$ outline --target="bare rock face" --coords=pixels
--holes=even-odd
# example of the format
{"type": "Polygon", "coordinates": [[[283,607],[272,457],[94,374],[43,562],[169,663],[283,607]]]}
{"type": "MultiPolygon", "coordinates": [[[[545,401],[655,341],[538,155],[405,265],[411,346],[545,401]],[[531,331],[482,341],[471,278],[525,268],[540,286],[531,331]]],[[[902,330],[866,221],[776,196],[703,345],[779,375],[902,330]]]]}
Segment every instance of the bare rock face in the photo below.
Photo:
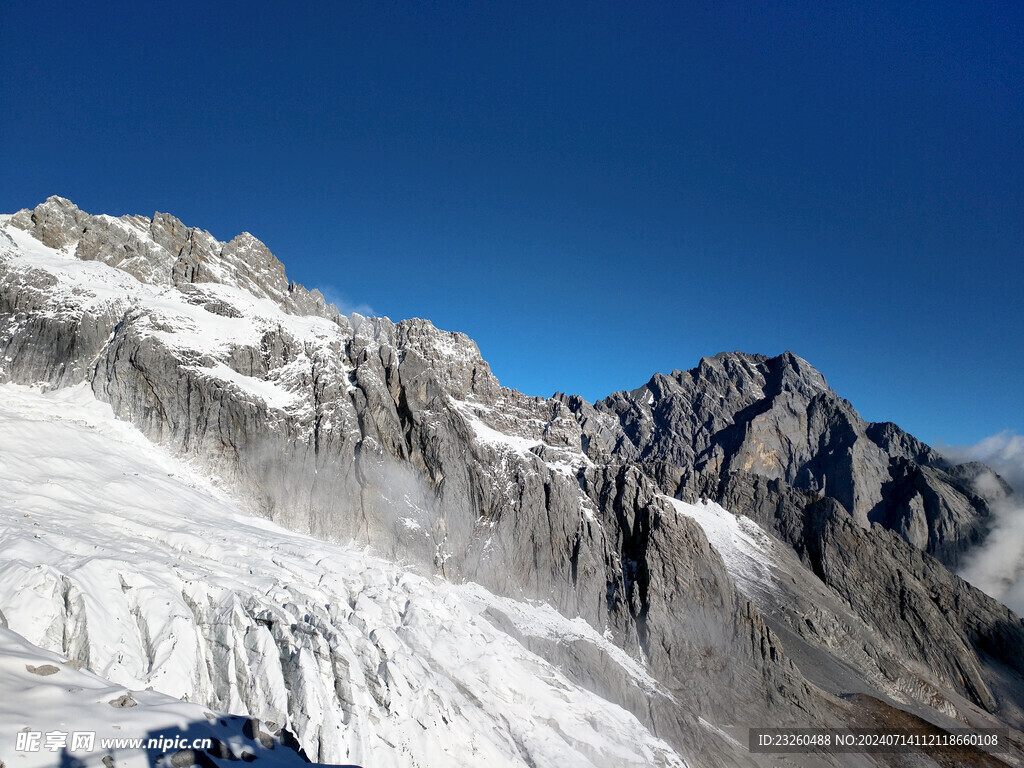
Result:
{"type": "MultiPolygon", "coordinates": [[[[289,527],[334,541],[353,540],[451,579],[476,581],[500,594],[545,600],[567,617],[580,617],[646,666],[659,688],[645,691],[569,643],[536,643],[537,651],[637,717],[670,743],[692,745],[708,738],[702,719],[729,730],[754,723],[817,725],[849,723],[857,719],[842,696],[855,690],[948,722],[987,717],[1018,727],[1024,694],[1021,620],[945,569],[987,532],[988,501],[971,487],[984,468],[954,465],[891,424],[868,424],[800,357],[725,354],[592,405],[578,397],[531,398],[500,386],[472,340],[422,321],[342,316],[319,295],[287,281],[282,264],[251,234],[224,243],[165,214],[115,218],[86,214],[59,197],[0,225],[0,368],[0,380],[57,387],[84,382],[122,418],[186,457],[196,457],[256,510],[289,527]],[[778,548],[777,566],[791,575],[766,592],[746,588],[695,519],[678,513],[670,498],[712,498],[758,523],[778,548]],[[810,656],[846,670],[842,675],[811,672],[810,656]],[[996,682],[991,663],[1006,671],[996,682]]],[[[707,764],[742,764],[754,758],[714,738],[707,764]]]]}
{"type": "MultiPolygon", "coordinates": [[[[1024,679],[1024,623],[1008,608],[961,580],[936,560],[877,523],[863,530],[835,500],[787,487],[783,482],[745,473],[728,473],[723,478],[688,477],[686,495],[719,497],[728,508],[743,508],[752,519],[783,541],[828,591],[821,596],[802,585],[759,604],[773,626],[779,621],[783,633],[792,632],[811,644],[853,648],[847,663],[862,664],[864,676],[888,680],[881,685],[896,696],[931,679],[941,681],[942,687],[988,712],[998,711],[1004,691],[995,692],[989,685],[1003,686],[1007,674],[1018,682],[1024,679]],[[1003,671],[997,676],[990,675],[993,665],[1003,671]],[[815,604],[802,605],[809,597],[815,604]]],[[[943,698],[938,687],[927,694],[935,705],[943,698]]],[[[943,708],[952,711],[957,705],[944,701],[943,708]]]]}
{"type": "Polygon", "coordinates": [[[15,226],[30,232],[43,244],[55,249],[62,249],[74,243],[88,216],[79,210],[71,201],[54,196],[38,206],[33,211],[23,210],[14,215],[11,222],[15,226]]]}
{"type": "Polygon", "coordinates": [[[850,403],[838,397],[810,364],[789,352],[774,358],[738,353],[705,358],[695,370],[655,376],[647,385],[631,392],[617,393],[596,405],[597,410],[615,416],[626,438],[615,445],[615,453],[644,465],[669,494],[678,493],[680,477],[688,471],[717,474],[741,472],[784,481],[787,485],[837,500],[864,529],[877,522],[953,567],[963,552],[981,540],[988,531],[989,499],[982,498],[972,484],[980,470],[956,466],[891,423],[873,424],[862,421],[850,403]]]}

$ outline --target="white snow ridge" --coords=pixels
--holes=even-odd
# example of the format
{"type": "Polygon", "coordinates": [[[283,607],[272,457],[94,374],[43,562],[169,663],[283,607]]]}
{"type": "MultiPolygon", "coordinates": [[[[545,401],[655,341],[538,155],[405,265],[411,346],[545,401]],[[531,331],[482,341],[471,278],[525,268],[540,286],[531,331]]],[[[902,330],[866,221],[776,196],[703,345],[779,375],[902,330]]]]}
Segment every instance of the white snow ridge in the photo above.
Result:
{"type": "MultiPolygon", "coordinates": [[[[543,626],[548,634],[583,634],[575,624],[540,606],[498,598],[475,585],[459,586],[407,572],[358,550],[307,538],[245,513],[204,478],[153,445],[81,387],[46,393],[9,384],[0,386],[0,593],[7,628],[0,631],[0,759],[7,768],[56,765],[101,766],[145,766],[157,759],[154,751],[128,745],[100,749],[100,739],[182,733],[216,739],[224,753],[266,766],[298,764],[299,755],[268,735],[285,726],[315,762],[372,766],[684,766],[684,760],[625,711],[582,688],[483,617],[488,609],[515,616],[515,624],[543,626]],[[46,733],[95,732],[95,750],[47,750],[46,733]],[[30,733],[43,734],[39,750],[20,749],[30,733]],[[246,717],[260,718],[263,738],[253,739],[246,717]]],[[[635,677],[644,672],[624,653],[619,662],[635,677]]],[[[240,765],[215,751],[205,765],[240,765]]]]}

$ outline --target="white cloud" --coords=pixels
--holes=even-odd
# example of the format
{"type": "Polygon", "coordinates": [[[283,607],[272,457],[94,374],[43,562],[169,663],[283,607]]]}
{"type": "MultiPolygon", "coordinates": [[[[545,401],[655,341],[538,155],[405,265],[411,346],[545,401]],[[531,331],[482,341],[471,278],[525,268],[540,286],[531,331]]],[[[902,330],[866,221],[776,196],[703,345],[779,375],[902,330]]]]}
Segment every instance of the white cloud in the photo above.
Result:
{"type": "MultiPolygon", "coordinates": [[[[986,438],[973,446],[944,446],[942,450],[948,456],[958,461],[974,460],[984,462],[1007,481],[1017,494],[993,502],[993,527],[985,542],[970,554],[959,574],[968,581],[1010,607],[1019,614],[1024,615],[1024,436],[1005,431],[986,438]]],[[[979,493],[993,490],[994,478],[987,474],[978,477],[979,493]]]]}
{"type": "Polygon", "coordinates": [[[1019,494],[1024,493],[1024,436],[1005,431],[984,439],[971,449],[977,460],[985,462],[999,473],[1014,489],[1019,494]]]}

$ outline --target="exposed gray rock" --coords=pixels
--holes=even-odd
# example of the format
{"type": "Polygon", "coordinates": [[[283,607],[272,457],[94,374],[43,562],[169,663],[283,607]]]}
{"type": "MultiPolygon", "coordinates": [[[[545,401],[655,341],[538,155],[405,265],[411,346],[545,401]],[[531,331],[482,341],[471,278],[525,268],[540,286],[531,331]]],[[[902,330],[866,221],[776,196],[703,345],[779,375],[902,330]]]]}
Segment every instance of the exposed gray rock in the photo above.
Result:
{"type": "Polygon", "coordinates": [[[736,353],[704,358],[696,369],[655,376],[647,385],[631,392],[619,392],[596,404],[596,410],[616,416],[624,434],[613,447],[618,456],[640,462],[668,493],[677,494],[679,480],[688,471],[717,474],[743,472],[784,481],[787,485],[836,499],[864,529],[877,522],[899,534],[903,539],[954,567],[963,552],[983,539],[989,527],[989,500],[980,496],[974,486],[980,467],[950,465],[941,455],[890,423],[873,424],[863,421],[850,404],[829,389],[823,377],[805,361],[789,352],[774,358],[736,353]]]}
{"type": "Polygon", "coordinates": [[[109,701],[110,706],[116,708],[129,708],[137,706],[137,703],[129,691],[120,696],[109,701]]]}
{"type": "MultiPolygon", "coordinates": [[[[740,509],[789,544],[816,576],[871,630],[875,645],[889,647],[899,659],[915,661],[921,678],[936,677],[948,687],[992,713],[1000,706],[985,682],[984,666],[993,660],[1024,684],[1024,623],[1012,611],[960,579],[934,559],[878,524],[862,530],[836,501],[786,487],[784,483],[745,473],[728,473],[714,489],[694,478],[688,478],[692,494],[719,497],[728,508],[740,509]]],[[[838,612],[833,608],[832,621],[838,612]]]]}
{"type": "Polygon", "coordinates": [[[22,210],[11,218],[10,224],[30,233],[44,244],[57,249],[73,248],[74,255],[84,261],[98,261],[120,269],[144,283],[158,285],[165,284],[218,283],[239,288],[258,298],[270,299],[292,314],[314,314],[332,319],[340,318],[337,311],[329,307],[319,290],[310,291],[286,279],[283,265],[261,242],[249,233],[243,233],[227,243],[220,243],[206,231],[188,227],[170,214],[155,213],[151,219],[141,216],[95,216],[82,212],[71,201],[54,196],[32,210],[22,210]]]}
{"type": "MultiPolygon", "coordinates": [[[[751,723],[822,725],[854,722],[856,713],[837,694],[866,691],[937,718],[991,712],[1020,727],[1023,634],[1019,618],[953,576],[933,555],[949,565],[987,532],[988,505],[1002,489],[977,490],[982,465],[954,465],[892,424],[868,424],[797,356],[720,355],[592,405],[578,397],[531,398],[501,387],[471,340],[421,321],[341,316],[318,295],[288,281],[281,263],[251,234],[224,243],[165,214],[114,218],[84,214],[67,200],[52,198],[9,221],[44,244],[120,270],[127,280],[109,295],[63,290],[48,269],[17,261],[14,246],[0,243],[0,380],[60,387],[81,382],[152,439],[201,462],[255,509],[285,525],[323,538],[367,543],[383,554],[506,594],[546,600],[566,616],[582,618],[644,664],[661,688],[647,692],[571,644],[535,641],[537,651],[633,714],[672,744],[708,744],[708,764],[742,764],[750,758],[700,724],[700,718],[740,729],[751,723]],[[712,499],[755,520],[779,540],[794,585],[791,602],[741,592],[697,521],[677,514],[662,495],[712,499]],[[811,653],[830,667],[828,673],[806,672],[811,653]],[[180,303],[181,312],[167,314],[164,299],[180,303]],[[208,328],[228,329],[212,344],[208,328]],[[991,664],[1007,673],[996,683],[991,664]]],[[[66,644],[74,644],[73,618],[68,619],[66,644]]]]}
{"type": "Polygon", "coordinates": [[[59,672],[59,668],[53,665],[47,664],[36,666],[30,665],[26,665],[26,669],[31,673],[41,676],[47,676],[55,674],[59,672]]]}
{"type": "Polygon", "coordinates": [[[25,209],[13,215],[11,224],[32,233],[39,241],[52,248],[61,249],[77,241],[88,215],[79,210],[71,201],[53,195],[46,202],[41,204],[31,211],[25,209]]]}

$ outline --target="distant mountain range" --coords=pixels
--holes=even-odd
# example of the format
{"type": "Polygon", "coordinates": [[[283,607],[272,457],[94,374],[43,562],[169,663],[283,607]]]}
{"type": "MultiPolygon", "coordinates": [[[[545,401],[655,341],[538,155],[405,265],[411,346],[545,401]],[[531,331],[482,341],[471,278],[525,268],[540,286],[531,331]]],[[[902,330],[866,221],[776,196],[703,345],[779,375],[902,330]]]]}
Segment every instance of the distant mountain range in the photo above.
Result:
{"type": "MultiPolygon", "coordinates": [[[[54,196],[36,208],[0,218],[0,381],[12,403],[0,416],[23,426],[7,433],[6,452],[32,445],[31,413],[56,447],[77,423],[51,404],[61,391],[77,393],[74,408],[110,406],[94,427],[120,441],[116,418],[158,445],[133,449],[197,475],[196,524],[225,535],[215,549],[175,538],[191,507],[169,501],[195,491],[166,486],[166,473],[141,471],[140,491],[174,510],[152,516],[97,482],[90,503],[46,536],[86,536],[95,517],[116,538],[111,515],[135,533],[102,545],[113,565],[83,579],[84,553],[13,546],[32,534],[18,508],[32,503],[32,489],[6,491],[0,606],[11,633],[133,691],[143,687],[266,724],[267,732],[290,733],[313,760],[374,765],[464,765],[475,756],[486,765],[1024,765],[1024,624],[1018,615],[952,573],[991,530],[993,507],[1013,492],[988,466],[954,463],[892,424],[866,422],[800,357],[724,353],[593,404],[571,394],[536,399],[501,386],[468,336],[436,329],[427,321],[340,315],[320,294],[288,281],[283,265],[249,233],[225,243],[168,215],[114,217],[88,214],[54,196]],[[917,757],[890,753],[756,754],[748,750],[748,729],[760,727],[908,727],[1008,729],[1009,751],[933,750],[917,757]],[[176,605],[173,642],[154,637],[153,603],[108,597],[150,590],[176,605]],[[128,636],[99,628],[113,621],[138,627],[128,636]],[[150,551],[151,570],[131,555],[150,551]]],[[[41,477],[108,449],[117,463],[131,457],[69,433],[61,460],[25,465],[41,477]]]]}

